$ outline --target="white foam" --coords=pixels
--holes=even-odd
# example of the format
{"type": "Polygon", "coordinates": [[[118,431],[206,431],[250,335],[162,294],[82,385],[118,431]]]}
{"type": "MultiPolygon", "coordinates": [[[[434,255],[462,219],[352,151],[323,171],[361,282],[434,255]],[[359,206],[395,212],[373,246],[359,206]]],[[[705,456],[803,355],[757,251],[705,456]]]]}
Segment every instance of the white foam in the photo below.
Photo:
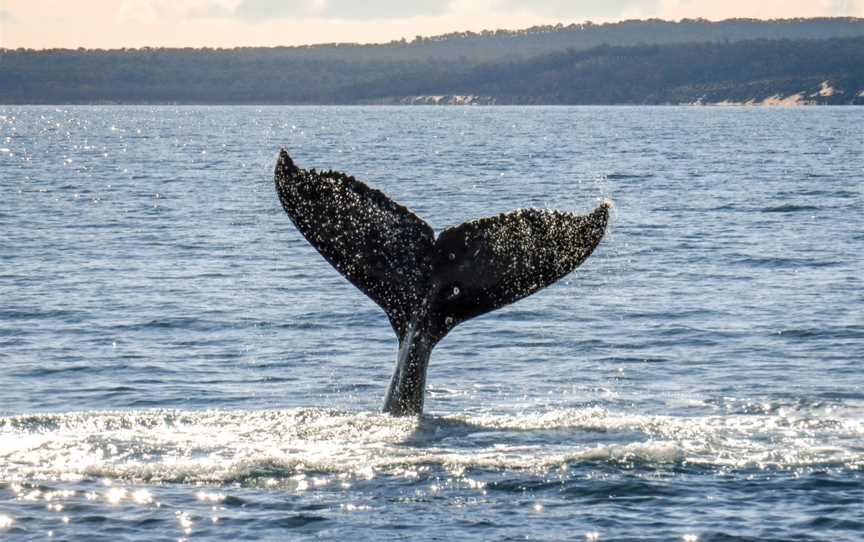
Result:
{"type": "Polygon", "coordinates": [[[311,472],[366,479],[380,474],[412,476],[432,464],[453,471],[472,469],[548,470],[583,461],[657,465],[681,463],[731,468],[794,468],[826,464],[854,467],[864,464],[864,423],[859,417],[845,417],[838,413],[786,411],[708,416],[651,416],[589,408],[500,415],[455,415],[428,419],[394,418],[378,413],[309,409],[273,411],[167,411],[76,413],[0,418],[0,478],[19,479],[101,477],[133,480],[230,483],[234,482],[295,484],[291,477],[311,472]]]}

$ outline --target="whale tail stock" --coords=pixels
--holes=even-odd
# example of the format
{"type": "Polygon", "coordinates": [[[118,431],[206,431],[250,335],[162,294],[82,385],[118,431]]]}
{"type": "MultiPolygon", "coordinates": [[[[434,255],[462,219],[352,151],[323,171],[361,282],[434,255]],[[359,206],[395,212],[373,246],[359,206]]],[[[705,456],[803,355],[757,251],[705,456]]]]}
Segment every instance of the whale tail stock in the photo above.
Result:
{"type": "Polygon", "coordinates": [[[385,311],[399,340],[399,352],[395,371],[385,401],[384,411],[398,416],[422,413],[427,365],[432,349],[449,331],[462,322],[517,301],[557,281],[578,267],[592,252],[604,235],[610,205],[604,202],[588,215],[541,209],[521,209],[491,217],[474,220],[446,229],[436,238],[431,227],[410,210],[354,178],[339,172],[298,169],[286,151],[281,149],[275,171],[275,183],[280,202],[296,227],[330,264],[385,311]]]}

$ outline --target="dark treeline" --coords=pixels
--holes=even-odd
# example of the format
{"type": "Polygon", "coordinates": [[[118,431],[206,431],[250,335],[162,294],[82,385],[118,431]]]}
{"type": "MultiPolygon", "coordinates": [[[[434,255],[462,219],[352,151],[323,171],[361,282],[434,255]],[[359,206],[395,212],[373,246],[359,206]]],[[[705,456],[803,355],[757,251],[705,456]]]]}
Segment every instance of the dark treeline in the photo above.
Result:
{"type": "Polygon", "coordinates": [[[826,79],[842,93],[812,98],[819,103],[860,103],[862,52],[864,48],[864,20],[846,18],[769,21],[735,20],[716,22],[689,20],[675,23],[656,20],[530,28],[526,30],[454,34],[379,45],[330,45],[299,47],[216,49],[30,50],[0,50],[0,103],[224,103],[271,104],[392,103],[417,95],[482,95],[500,103],[669,103],[759,99],[778,94],[815,93],[826,79]]]}
{"type": "Polygon", "coordinates": [[[493,97],[498,104],[664,104],[762,101],[774,97],[785,97],[800,94],[801,101],[822,104],[849,104],[864,105],[864,38],[838,38],[827,40],[756,40],[729,44],[703,43],[680,45],[648,45],[629,47],[600,47],[587,51],[567,51],[524,61],[486,65],[464,70],[440,71],[429,77],[417,77],[411,74],[401,78],[382,79],[365,87],[351,88],[353,99],[374,101],[376,97],[390,93],[400,96],[422,94],[477,95],[493,97]]]}

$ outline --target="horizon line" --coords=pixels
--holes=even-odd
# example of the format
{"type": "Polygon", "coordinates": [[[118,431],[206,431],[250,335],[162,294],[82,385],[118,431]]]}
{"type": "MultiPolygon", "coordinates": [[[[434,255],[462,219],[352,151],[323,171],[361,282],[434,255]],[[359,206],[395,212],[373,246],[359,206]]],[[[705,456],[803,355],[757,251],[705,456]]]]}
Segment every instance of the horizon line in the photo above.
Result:
{"type": "Polygon", "coordinates": [[[101,51],[105,52],[120,51],[161,50],[217,50],[228,51],[242,49],[304,49],[334,47],[352,47],[408,45],[426,41],[441,41],[462,37],[482,37],[499,33],[517,35],[528,33],[533,30],[550,29],[561,31],[578,27],[583,29],[587,27],[592,28],[621,25],[621,24],[655,22],[671,24],[692,23],[755,22],[772,23],[783,23],[813,21],[843,21],[864,23],[864,17],[850,16],[823,16],[819,17],[797,17],[764,19],[748,17],[736,17],[720,19],[711,19],[702,17],[674,19],[651,18],[637,19],[625,19],[595,23],[588,19],[581,22],[574,22],[567,24],[560,22],[553,24],[516,28],[485,29],[480,31],[464,30],[456,30],[451,32],[426,36],[417,34],[411,41],[404,37],[388,41],[356,42],[325,42],[296,45],[280,45],[264,46],[256,45],[225,47],[197,46],[187,46],[183,47],[150,45],[151,46],[104,48],[74,47],[47,47],[41,48],[19,47],[0,47],[0,53],[21,51],[32,52],[71,51],[101,51]]]}

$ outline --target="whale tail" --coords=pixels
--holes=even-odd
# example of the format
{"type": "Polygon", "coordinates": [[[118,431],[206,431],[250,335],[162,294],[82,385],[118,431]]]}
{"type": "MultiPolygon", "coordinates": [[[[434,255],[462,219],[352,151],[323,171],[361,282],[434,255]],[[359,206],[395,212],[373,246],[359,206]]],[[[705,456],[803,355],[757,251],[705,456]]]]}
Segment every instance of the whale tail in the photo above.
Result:
{"type": "Polygon", "coordinates": [[[281,204],[297,228],[317,251],[350,282],[384,309],[394,330],[400,337],[404,334],[411,316],[423,299],[431,267],[431,254],[435,236],[430,226],[405,207],[393,201],[384,194],[345,174],[333,171],[302,170],[296,167],[286,151],[281,149],[275,172],[276,188],[281,204]]]}
{"type": "Polygon", "coordinates": [[[471,221],[446,229],[436,238],[431,227],[417,215],[380,192],[341,172],[298,169],[286,151],[281,149],[275,171],[275,183],[280,202],[296,227],[320,254],[344,276],[384,310],[400,342],[400,355],[384,410],[400,414],[421,412],[426,366],[432,347],[458,324],[516,301],[553,283],[578,267],[594,250],[604,235],[610,205],[604,202],[588,215],[543,209],[522,209],[471,221]]]}

